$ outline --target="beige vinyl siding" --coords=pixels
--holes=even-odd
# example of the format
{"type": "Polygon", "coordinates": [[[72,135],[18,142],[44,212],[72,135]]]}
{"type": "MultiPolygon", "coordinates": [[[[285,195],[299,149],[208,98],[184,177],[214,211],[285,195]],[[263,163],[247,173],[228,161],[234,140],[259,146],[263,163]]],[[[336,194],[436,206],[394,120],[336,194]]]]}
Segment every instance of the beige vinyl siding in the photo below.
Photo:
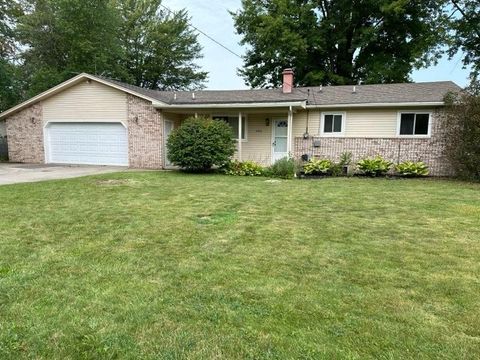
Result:
{"type": "MultiPolygon", "coordinates": [[[[346,114],[345,131],[345,137],[362,137],[366,138],[371,137],[379,138],[392,137],[396,137],[397,119],[398,109],[354,109],[350,110],[340,109],[329,109],[324,112],[333,112],[338,111],[346,114]]],[[[307,111],[300,111],[294,114],[293,125],[293,137],[300,137],[305,133],[307,121],[307,111]]],[[[320,136],[321,115],[322,111],[309,111],[308,131],[311,136],[320,136]]]]}
{"type": "Polygon", "coordinates": [[[85,121],[124,122],[126,125],[127,119],[127,107],[126,94],[121,91],[99,83],[94,81],[89,83],[86,81],[65,90],[47,99],[43,103],[43,114],[44,122],[53,121],[78,122],[85,121]]]}
{"type": "Polygon", "coordinates": [[[307,112],[308,114],[308,133],[314,136],[318,135],[319,131],[319,111],[300,111],[293,114],[293,124],[292,135],[295,139],[295,137],[302,137],[306,131],[307,121],[307,112]]]}
{"type": "Polygon", "coordinates": [[[247,117],[247,140],[242,142],[242,156],[243,160],[252,160],[261,164],[266,165],[270,164],[272,146],[271,148],[272,137],[271,116],[267,116],[264,114],[249,114],[247,117]],[[265,118],[270,118],[270,123],[268,127],[266,124],[265,118]]]}
{"type": "Polygon", "coordinates": [[[345,137],[396,137],[397,119],[397,110],[388,109],[386,110],[365,110],[357,110],[347,111],[346,118],[346,122],[345,137]]]}
{"type": "Polygon", "coordinates": [[[6,121],[0,121],[0,137],[6,136],[6,121]]]}

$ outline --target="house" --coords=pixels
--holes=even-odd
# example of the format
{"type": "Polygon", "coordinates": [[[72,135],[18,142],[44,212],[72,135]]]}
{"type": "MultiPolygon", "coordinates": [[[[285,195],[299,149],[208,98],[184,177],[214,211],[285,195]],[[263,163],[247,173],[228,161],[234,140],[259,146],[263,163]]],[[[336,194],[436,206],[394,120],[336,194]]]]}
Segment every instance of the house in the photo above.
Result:
{"type": "Polygon", "coordinates": [[[432,175],[448,175],[452,173],[442,151],[446,141],[442,131],[442,111],[444,94],[461,89],[452,82],[437,82],[347,86],[293,87],[293,70],[287,68],[283,73],[283,86],[279,89],[216,91],[183,91],[173,92],[149,90],[89,74],[81,74],[0,114],[0,121],[6,121],[9,156],[11,162],[121,165],[136,168],[157,169],[170,166],[166,152],[166,140],[170,132],[189,116],[207,116],[229,123],[237,140],[236,157],[240,160],[253,160],[266,166],[289,154],[298,158],[314,157],[336,159],[344,152],[352,152],[354,161],[364,157],[380,155],[394,162],[409,160],[427,162],[432,175]]]}

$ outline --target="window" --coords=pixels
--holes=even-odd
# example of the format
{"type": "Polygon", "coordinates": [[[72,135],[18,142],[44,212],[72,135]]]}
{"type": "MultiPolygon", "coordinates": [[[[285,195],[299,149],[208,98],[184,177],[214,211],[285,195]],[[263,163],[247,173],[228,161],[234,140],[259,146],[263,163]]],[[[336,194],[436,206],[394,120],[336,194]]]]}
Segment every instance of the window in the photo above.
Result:
{"type": "Polygon", "coordinates": [[[321,133],[327,136],[342,136],[344,132],[344,125],[345,113],[322,113],[321,133]]]}
{"type": "MultiPolygon", "coordinates": [[[[232,129],[233,134],[235,139],[238,139],[239,130],[238,125],[238,116],[213,116],[212,118],[215,120],[221,120],[227,123],[232,129]]],[[[247,122],[245,117],[242,117],[242,140],[246,140],[246,136],[247,130],[246,126],[247,122]]]]}
{"type": "Polygon", "coordinates": [[[430,120],[430,113],[400,113],[399,120],[399,129],[398,134],[401,136],[429,136],[430,120]]]}

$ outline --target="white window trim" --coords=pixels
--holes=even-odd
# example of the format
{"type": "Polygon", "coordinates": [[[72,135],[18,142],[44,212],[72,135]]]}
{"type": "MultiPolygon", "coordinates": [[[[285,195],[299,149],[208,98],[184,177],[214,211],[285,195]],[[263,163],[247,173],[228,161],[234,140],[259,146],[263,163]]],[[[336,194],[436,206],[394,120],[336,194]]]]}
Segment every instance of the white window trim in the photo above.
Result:
{"type": "Polygon", "coordinates": [[[319,132],[322,137],[345,137],[346,127],[346,112],[338,111],[331,111],[329,112],[322,112],[321,115],[320,128],[320,132],[319,132]],[[324,130],[325,115],[341,115],[342,117],[342,131],[340,132],[331,132],[325,133],[324,130]]]}
{"type": "MultiPolygon", "coordinates": [[[[242,117],[245,118],[245,126],[242,130],[242,134],[245,134],[245,138],[241,140],[243,144],[243,142],[248,142],[248,114],[242,113],[242,117]]],[[[214,113],[216,114],[211,114],[211,118],[213,119],[216,117],[235,117],[237,122],[239,116],[237,112],[237,114],[229,113],[214,113]]],[[[235,141],[239,141],[237,137],[234,137],[235,141]]]]}
{"type": "Polygon", "coordinates": [[[423,110],[414,109],[410,110],[402,110],[397,112],[397,120],[396,137],[403,138],[430,138],[431,136],[432,117],[433,111],[431,110],[423,110]],[[404,114],[427,114],[429,115],[428,128],[428,134],[424,135],[420,134],[421,135],[402,135],[400,134],[401,120],[401,115],[404,114]]]}

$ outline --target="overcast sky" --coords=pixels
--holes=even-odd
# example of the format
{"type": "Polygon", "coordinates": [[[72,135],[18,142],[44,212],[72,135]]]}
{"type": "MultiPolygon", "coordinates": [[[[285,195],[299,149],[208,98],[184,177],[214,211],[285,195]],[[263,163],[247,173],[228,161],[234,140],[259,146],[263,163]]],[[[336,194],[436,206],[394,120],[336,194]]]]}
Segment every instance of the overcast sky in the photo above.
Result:
{"type": "MultiPolygon", "coordinates": [[[[240,38],[235,32],[231,16],[228,11],[235,11],[240,8],[241,0],[164,0],[163,4],[174,10],[186,8],[191,18],[191,23],[239,55],[244,55],[244,50],[239,44],[240,38]]],[[[237,89],[246,88],[243,79],[237,75],[237,69],[242,66],[242,60],[200,34],[198,39],[203,47],[204,58],[198,62],[209,74],[207,89],[237,89]]],[[[412,77],[415,82],[428,81],[451,80],[464,87],[468,82],[468,71],[462,69],[461,56],[457,55],[453,60],[442,59],[437,66],[413,72],[412,77]]]]}

